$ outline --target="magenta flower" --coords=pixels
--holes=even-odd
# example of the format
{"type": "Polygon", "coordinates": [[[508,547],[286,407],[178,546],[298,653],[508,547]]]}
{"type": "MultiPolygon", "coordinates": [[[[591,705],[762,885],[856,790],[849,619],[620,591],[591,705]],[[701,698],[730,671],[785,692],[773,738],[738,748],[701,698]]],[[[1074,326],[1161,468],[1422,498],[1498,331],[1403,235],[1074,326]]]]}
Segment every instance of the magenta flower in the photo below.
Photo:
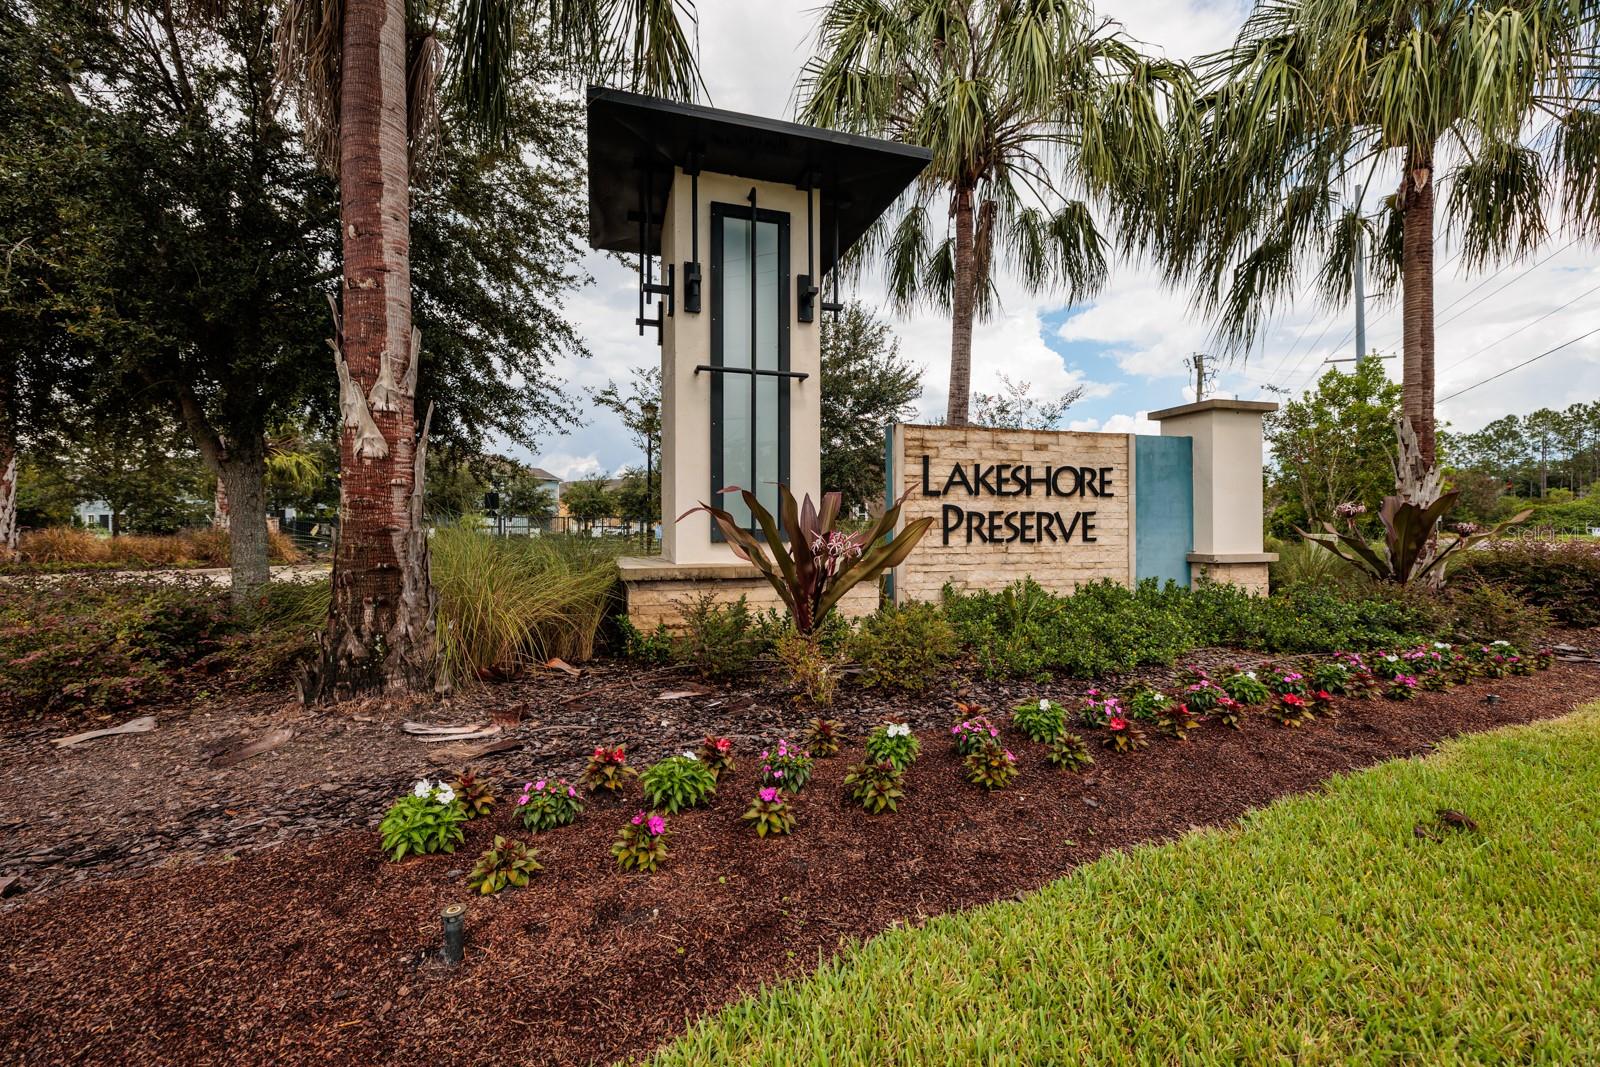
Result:
{"type": "Polygon", "coordinates": [[[518,805],[525,805],[529,803],[530,797],[528,793],[524,793],[519,796],[518,801],[518,805]]]}
{"type": "Polygon", "coordinates": [[[644,814],[642,811],[637,813],[631,820],[632,825],[638,826],[642,824],[644,820],[644,814]]]}
{"type": "Polygon", "coordinates": [[[664,817],[657,815],[653,815],[649,817],[647,828],[649,832],[652,836],[658,836],[664,832],[666,825],[664,817]]]}
{"type": "Polygon", "coordinates": [[[760,790],[758,795],[763,802],[772,803],[776,801],[778,797],[778,791],[776,787],[767,787],[760,790]]]}

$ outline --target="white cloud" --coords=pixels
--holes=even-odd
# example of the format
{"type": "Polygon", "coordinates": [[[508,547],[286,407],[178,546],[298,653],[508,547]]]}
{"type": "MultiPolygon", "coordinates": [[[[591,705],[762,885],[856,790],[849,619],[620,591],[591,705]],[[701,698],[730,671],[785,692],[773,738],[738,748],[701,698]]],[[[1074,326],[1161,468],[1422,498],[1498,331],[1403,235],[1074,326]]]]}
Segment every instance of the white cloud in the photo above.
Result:
{"type": "Polygon", "coordinates": [[[582,456],[564,452],[540,453],[534,459],[534,463],[556,475],[565,481],[579,480],[604,474],[606,470],[595,453],[589,453],[582,456]]]}
{"type": "Polygon", "coordinates": [[[1115,414],[1103,420],[1091,418],[1074,420],[1069,423],[1068,429],[1076,431],[1155,435],[1160,435],[1160,424],[1149,419],[1145,410],[1130,414],[1115,414]]]}

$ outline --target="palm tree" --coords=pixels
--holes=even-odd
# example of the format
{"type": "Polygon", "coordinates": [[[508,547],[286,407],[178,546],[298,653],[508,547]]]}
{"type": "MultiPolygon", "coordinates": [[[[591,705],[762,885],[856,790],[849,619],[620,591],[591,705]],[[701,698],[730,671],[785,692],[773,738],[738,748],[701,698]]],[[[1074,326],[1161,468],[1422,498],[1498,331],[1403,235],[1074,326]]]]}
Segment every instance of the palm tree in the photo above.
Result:
{"type": "Polygon", "coordinates": [[[1217,318],[1219,340],[1234,353],[1248,352],[1260,323],[1311,274],[1330,306],[1348,301],[1360,239],[1374,237],[1380,286],[1402,288],[1404,414],[1415,430],[1425,463],[1434,464],[1434,263],[1436,195],[1445,190],[1446,213],[1468,269],[1528,256],[1560,225],[1581,237],[1600,233],[1600,115],[1593,106],[1600,4],[1594,0],[1261,0],[1231,48],[1198,61],[1198,107],[1176,127],[1168,184],[1146,188],[1131,198],[1137,239],[1160,250],[1170,280],[1193,285],[1198,307],[1217,318]],[[1381,166],[1399,185],[1375,220],[1363,214],[1357,191],[1369,185],[1381,166]]]}
{"type": "Polygon", "coordinates": [[[305,699],[335,698],[370,689],[426,691],[437,686],[434,609],[422,508],[428,417],[418,420],[414,399],[421,340],[412,326],[409,269],[409,179],[437,132],[439,92],[452,94],[464,114],[491,136],[499,135],[506,113],[506,88],[514,51],[541,29],[576,77],[602,72],[640,90],[690,97],[699,83],[696,63],[680,15],[693,16],[686,0],[552,0],[548,6],[504,0],[286,0],[279,37],[281,63],[294,79],[308,143],[339,177],[343,255],[342,299],[335,304],[333,350],[341,387],[341,526],[334,566],[333,595],[319,662],[301,691],[305,699]]]}
{"type": "Polygon", "coordinates": [[[952,340],[947,422],[959,426],[969,419],[973,321],[991,310],[996,265],[1010,269],[1030,292],[1063,285],[1073,301],[1096,291],[1106,279],[1105,245],[1090,207],[1120,179],[1151,166],[1159,156],[1163,97],[1183,85],[1183,69],[1142,56],[1110,21],[1100,21],[1082,0],[832,0],[822,9],[816,54],[803,69],[799,86],[800,116],[813,124],[892,138],[932,149],[933,160],[895,218],[886,219],[866,248],[884,253],[890,291],[901,309],[926,299],[952,314],[952,340]],[[934,227],[931,208],[945,208],[950,225],[934,227]]]}

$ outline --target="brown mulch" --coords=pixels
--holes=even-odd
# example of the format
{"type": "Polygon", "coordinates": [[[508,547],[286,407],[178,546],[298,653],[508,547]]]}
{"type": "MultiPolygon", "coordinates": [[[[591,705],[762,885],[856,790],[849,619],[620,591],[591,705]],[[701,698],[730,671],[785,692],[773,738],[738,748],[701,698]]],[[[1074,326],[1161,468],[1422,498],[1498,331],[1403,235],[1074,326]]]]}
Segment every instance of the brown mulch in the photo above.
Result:
{"type": "Polygon", "coordinates": [[[531,888],[469,903],[467,960],[455,970],[436,962],[441,907],[468,898],[462,876],[490,835],[508,827],[503,813],[475,823],[458,854],[384,863],[370,830],[348,830],[252,853],[233,861],[150,873],[49,893],[0,915],[6,978],[0,982],[0,1061],[8,1063],[590,1063],[642,1053],[682,1030],[686,1021],[777,978],[802,974],[846,941],[935,914],[1029,891],[1106,851],[1232,820],[1246,810],[1353,768],[1421,752],[1453,734],[1557,716],[1600,694],[1600,673],[1591,664],[1563,664],[1535,676],[1482,682],[1406,703],[1341,701],[1339,715],[1293,731],[1256,716],[1241,732],[1207,723],[1187,743],[1157,740],[1147,752],[1122,757],[1103,752],[1085,775],[1056,772],[1043,762],[1041,748],[1013,738],[1024,772],[1014,788],[991,796],[961,782],[946,740],[929,731],[900,814],[872,818],[842,803],[839,779],[854,750],[820,764],[813,782],[796,801],[800,827],[792,838],[755,840],[737,822],[756,781],[751,750],[710,808],[672,818],[670,864],[656,875],[623,875],[607,854],[611,834],[634,809],[628,802],[594,802],[575,826],[538,837],[544,869],[531,888]]]}

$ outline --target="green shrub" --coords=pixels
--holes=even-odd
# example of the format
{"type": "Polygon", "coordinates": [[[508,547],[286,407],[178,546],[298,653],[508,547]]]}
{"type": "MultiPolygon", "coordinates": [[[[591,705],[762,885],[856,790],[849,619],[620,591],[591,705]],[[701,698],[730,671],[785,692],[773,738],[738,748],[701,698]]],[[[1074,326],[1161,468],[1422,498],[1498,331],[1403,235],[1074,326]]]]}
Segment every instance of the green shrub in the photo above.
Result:
{"type": "Polygon", "coordinates": [[[223,682],[230,663],[230,642],[245,635],[245,627],[231,611],[224,592],[202,581],[165,581],[94,576],[47,580],[19,579],[0,583],[0,713],[34,716],[46,712],[103,711],[174,698],[214,678],[223,682]]]}
{"type": "Polygon", "coordinates": [[[1555,619],[1568,626],[1583,628],[1600,626],[1600,540],[1574,541],[1538,541],[1515,539],[1489,543],[1466,555],[1455,573],[1474,576],[1535,606],[1548,610],[1555,619]]]}
{"type": "Polygon", "coordinates": [[[646,665],[655,666],[663,665],[671,661],[673,652],[673,638],[664,623],[658,623],[655,629],[647,633],[639,629],[626,614],[617,617],[616,624],[621,652],[624,658],[646,665]]]}
{"type": "Polygon", "coordinates": [[[923,603],[886,607],[862,620],[849,645],[852,657],[863,667],[866,684],[907,692],[922,692],[933,686],[959,653],[959,643],[954,629],[938,606],[923,603]]]}
{"type": "Polygon", "coordinates": [[[1245,706],[1259,705],[1269,700],[1273,694],[1265,683],[1258,679],[1254,671],[1237,671],[1221,679],[1220,685],[1230,698],[1245,706]]]}
{"type": "Polygon", "coordinates": [[[775,653],[787,676],[789,684],[798,690],[797,701],[819,707],[826,707],[832,704],[838,685],[838,673],[834,656],[815,635],[805,635],[791,629],[780,636],[774,646],[775,653]]]}
{"type": "Polygon", "coordinates": [[[689,752],[679,756],[668,757],[655,763],[640,776],[640,782],[647,802],[653,808],[663,810],[668,814],[676,814],[685,809],[701,806],[716,792],[717,776],[702,762],[689,752]]]}
{"type": "Polygon", "coordinates": [[[1000,592],[960,592],[947,587],[944,607],[953,625],[984,671],[991,676],[1038,677],[1057,671],[1088,679],[1172,662],[1196,647],[1229,646],[1273,652],[1310,653],[1407,645],[1440,631],[1446,614],[1438,603],[1421,594],[1374,589],[1360,595],[1301,585],[1271,597],[1254,596],[1236,587],[1200,581],[1192,588],[1146,581],[1131,589],[1106,581],[1082,585],[1070,596],[1053,595],[1028,578],[1000,592]]]}
{"type": "Polygon", "coordinates": [[[754,627],[754,621],[744,595],[730,603],[719,603],[715,593],[707,591],[680,604],[685,628],[675,643],[674,658],[690,665],[700,677],[715,680],[731,679],[745,673],[762,649],[762,643],[754,627]]]}
{"type": "Polygon", "coordinates": [[[1518,594],[1502,586],[1480,580],[1454,582],[1447,593],[1451,613],[1450,640],[1465,643],[1483,643],[1499,639],[1507,640],[1520,648],[1532,648],[1540,644],[1553,623],[1552,614],[1548,609],[1528,603],[1518,594]]]}

